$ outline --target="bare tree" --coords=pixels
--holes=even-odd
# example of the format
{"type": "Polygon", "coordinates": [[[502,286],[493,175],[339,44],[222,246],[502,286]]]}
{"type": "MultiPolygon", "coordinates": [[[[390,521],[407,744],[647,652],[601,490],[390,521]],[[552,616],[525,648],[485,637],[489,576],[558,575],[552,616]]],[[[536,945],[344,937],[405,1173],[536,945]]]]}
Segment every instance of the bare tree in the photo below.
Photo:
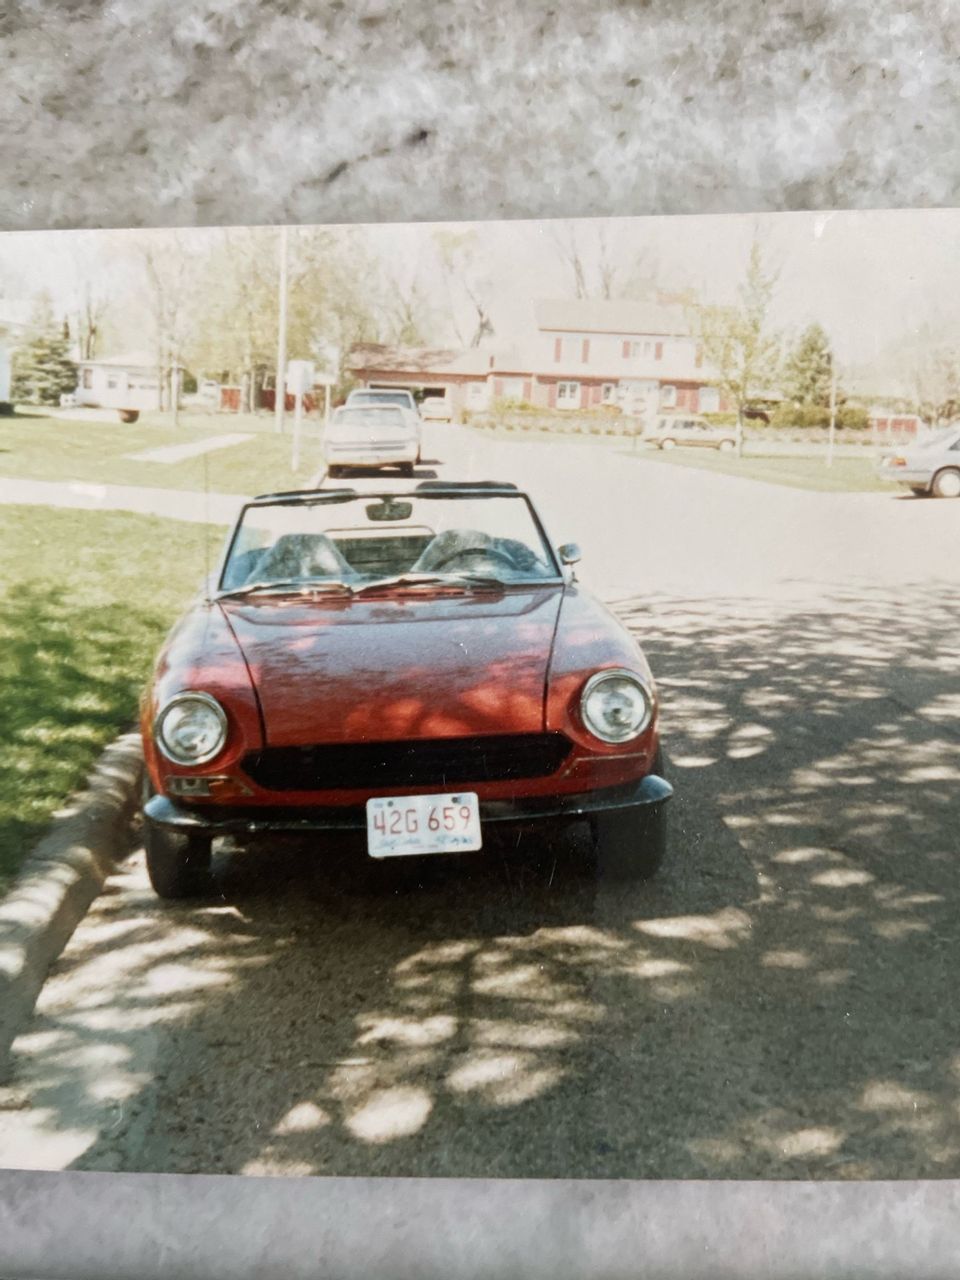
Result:
{"type": "Polygon", "coordinates": [[[97,356],[102,326],[109,309],[108,299],[95,291],[90,284],[86,283],[83,288],[75,318],[76,338],[80,360],[91,360],[97,356]]]}
{"type": "Polygon", "coordinates": [[[191,265],[185,244],[176,233],[166,233],[161,237],[151,237],[142,244],[142,259],[151,294],[158,382],[158,409],[172,408],[176,425],[178,419],[180,367],[187,331],[188,309],[188,286],[191,265]]]}
{"type": "Polygon", "coordinates": [[[553,228],[552,238],[562,260],[569,269],[572,275],[575,296],[579,301],[589,297],[584,261],[576,224],[568,221],[553,228]]]}
{"type": "Polygon", "coordinates": [[[701,308],[697,317],[705,356],[717,371],[719,386],[734,403],[737,410],[737,453],[742,457],[744,408],[752,397],[769,386],[776,377],[780,360],[780,339],[768,330],[768,312],[777,278],[765,271],[759,242],[755,239],[751,247],[747,272],[740,288],[737,305],[722,307],[710,306],[701,308]]]}
{"type": "Polygon", "coordinates": [[[914,373],[915,402],[917,411],[921,418],[933,428],[948,424],[960,414],[960,359],[956,350],[949,344],[927,349],[914,373]]]}
{"type": "Polygon", "coordinates": [[[452,326],[460,346],[465,345],[463,332],[458,322],[457,294],[462,292],[469,305],[474,317],[471,323],[472,333],[469,345],[475,348],[495,332],[489,305],[489,297],[492,292],[492,283],[479,255],[476,231],[461,232],[437,231],[434,235],[447,295],[448,309],[452,326]]]}

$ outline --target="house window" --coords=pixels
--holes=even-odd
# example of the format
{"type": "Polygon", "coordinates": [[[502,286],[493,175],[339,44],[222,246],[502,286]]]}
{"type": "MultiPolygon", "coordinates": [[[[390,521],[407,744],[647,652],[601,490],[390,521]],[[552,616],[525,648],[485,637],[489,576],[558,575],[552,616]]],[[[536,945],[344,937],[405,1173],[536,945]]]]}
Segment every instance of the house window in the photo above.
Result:
{"type": "Polygon", "coordinates": [[[519,376],[497,380],[499,388],[497,395],[503,398],[519,400],[524,399],[524,381],[519,376]]]}
{"type": "Polygon", "coordinates": [[[556,402],[558,408],[576,408],[580,406],[580,383],[576,381],[559,381],[557,385],[557,395],[556,402]]]}
{"type": "Polygon", "coordinates": [[[85,389],[91,389],[93,385],[93,378],[92,369],[86,368],[83,372],[83,379],[82,384],[85,389]]]}
{"type": "Polygon", "coordinates": [[[643,339],[641,340],[624,340],[622,348],[623,357],[633,359],[653,357],[660,360],[662,354],[662,343],[655,342],[651,339],[643,339]]]}
{"type": "Polygon", "coordinates": [[[677,404],[677,390],[676,386],[670,385],[663,385],[661,389],[661,406],[665,408],[675,408],[677,404]]]}
{"type": "Polygon", "coordinates": [[[705,386],[700,388],[699,401],[700,412],[705,413],[714,413],[719,411],[719,392],[717,388],[705,386]]]}
{"type": "Polygon", "coordinates": [[[605,404],[614,403],[616,398],[616,384],[612,383],[603,383],[601,389],[601,402],[605,404]]]}
{"type": "Polygon", "coordinates": [[[468,394],[469,400],[483,400],[486,389],[483,383],[477,382],[469,383],[468,394]]]}
{"type": "Polygon", "coordinates": [[[571,362],[576,363],[587,359],[588,340],[583,340],[577,337],[556,337],[554,351],[555,362],[571,362]]]}
{"type": "Polygon", "coordinates": [[[109,374],[107,378],[107,389],[117,389],[119,385],[119,380],[116,374],[109,374]]]}

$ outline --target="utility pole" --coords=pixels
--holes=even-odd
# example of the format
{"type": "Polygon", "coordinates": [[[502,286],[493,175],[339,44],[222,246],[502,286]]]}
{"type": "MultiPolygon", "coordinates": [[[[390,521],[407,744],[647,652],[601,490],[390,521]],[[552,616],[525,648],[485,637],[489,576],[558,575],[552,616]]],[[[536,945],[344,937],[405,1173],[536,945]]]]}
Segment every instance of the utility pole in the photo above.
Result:
{"type": "Polygon", "coordinates": [[[275,399],[275,432],[283,433],[285,416],[287,325],[288,229],[284,224],[280,229],[279,254],[278,317],[277,363],[275,399]]]}
{"type": "Polygon", "coordinates": [[[836,366],[835,357],[831,351],[831,379],[830,402],[830,416],[826,462],[828,468],[832,467],[833,463],[835,440],[837,383],[836,366]]]}

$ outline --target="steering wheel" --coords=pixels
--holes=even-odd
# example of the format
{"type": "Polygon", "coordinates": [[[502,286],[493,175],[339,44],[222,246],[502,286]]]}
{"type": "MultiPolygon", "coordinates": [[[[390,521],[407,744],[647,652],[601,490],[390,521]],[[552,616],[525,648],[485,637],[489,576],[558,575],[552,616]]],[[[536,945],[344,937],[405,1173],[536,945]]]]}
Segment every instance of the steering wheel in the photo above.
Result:
{"type": "Polygon", "coordinates": [[[507,553],[493,546],[480,546],[472,548],[462,548],[454,552],[433,567],[438,570],[442,570],[458,561],[467,558],[493,559],[505,565],[512,571],[516,572],[517,566],[513,558],[507,553]]]}

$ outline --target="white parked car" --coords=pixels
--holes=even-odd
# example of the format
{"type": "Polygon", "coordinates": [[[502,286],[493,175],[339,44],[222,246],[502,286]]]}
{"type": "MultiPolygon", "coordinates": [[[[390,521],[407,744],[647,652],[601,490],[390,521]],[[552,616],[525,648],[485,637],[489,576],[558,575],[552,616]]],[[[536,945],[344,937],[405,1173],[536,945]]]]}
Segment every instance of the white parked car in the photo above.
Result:
{"type": "Polygon", "coordinates": [[[426,421],[439,421],[448,422],[452,421],[452,412],[450,403],[446,395],[426,395],[420,405],[420,411],[422,418],[426,421]]]}
{"type": "Polygon", "coordinates": [[[349,468],[399,466],[402,475],[411,475],[421,456],[421,427],[419,415],[414,418],[400,406],[356,404],[348,403],[335,411],[324,433],[323,454],[330,478],[340,477],[349,468]]]}
{"type": "Polygon", "coordinates": [[[938,497],[960,498],[960,423],[955,422],[948,427],[882,458],[879,471],[882,478],[892,481],[912,490],[918,496],[932,495],[938,497]]]}
{"type": "Polygon", "coordinates": [[[718,427],[698,415],[662,415],[657,421],[654,429],[645,433],[644,439],[662,450],[681,446],[714,448],[723,452],[729,452],[736,447],[735,427],[718,427]]]}

